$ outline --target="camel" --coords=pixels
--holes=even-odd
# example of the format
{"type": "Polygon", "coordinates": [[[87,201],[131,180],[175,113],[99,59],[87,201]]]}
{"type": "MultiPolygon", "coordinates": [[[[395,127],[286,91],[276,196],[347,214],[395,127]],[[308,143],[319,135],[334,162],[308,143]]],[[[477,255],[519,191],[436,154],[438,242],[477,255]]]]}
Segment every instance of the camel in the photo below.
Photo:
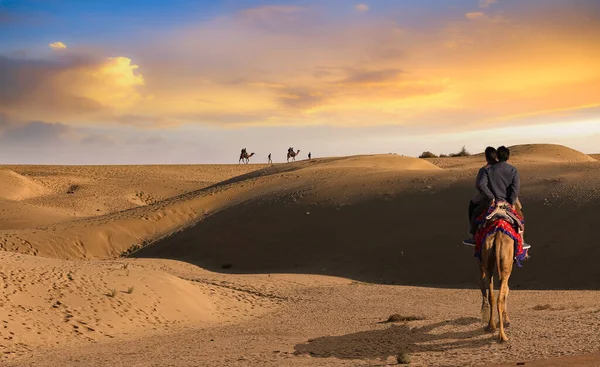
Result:
{"type": "Polygon", "coordinates": [[[300,151],[301,150],[297,150],[297,152],[292,151],[294,150],[289,150],[287,154],[287,162],[289,163],[290,158],[292,158],[292,161],[295,161],[295,157],[299,155],[300,151]]]}
{"type": "Polygon", "coordinates": [[[508,315],[506,302],[509,291],[508,283],[512,270],[514,258],[514,240],[500,230],[495,233],[488,236],[482,245],[481,254],[481,281],[480,286],[483,298],[482,303],[482,318],[487,319],[488,325],[485,329],[490,332],[496,332],[496,324],[494,318],[494,298],[493,279],[494,267],[497,268],[498,275],[500,282],[500,288],[498,298],[496,303],[499,320],[499,338],[502,343],[508,341],[504,328],[510,326],[510,320],[508,315]]]}
{"type": "Polygon", "coordinates": [[[245,162],[243,163],[247,164],[249,163],[249,159],[254,155],[256,154],[254,153],[248,154],[248,153],[244,151],[244,152],[240,154],[240,157],[238,163],[245,162]]]}

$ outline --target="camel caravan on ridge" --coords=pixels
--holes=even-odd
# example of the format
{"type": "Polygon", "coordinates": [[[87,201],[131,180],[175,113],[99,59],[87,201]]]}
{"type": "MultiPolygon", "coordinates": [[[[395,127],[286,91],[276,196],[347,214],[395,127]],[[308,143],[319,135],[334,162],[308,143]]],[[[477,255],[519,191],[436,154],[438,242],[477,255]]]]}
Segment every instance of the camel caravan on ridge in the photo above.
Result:
{"type": "MultiPolygon", "coordinates": [[[[247,152],[247,148],[242,148],[240,154],[238,163],[241,163],[248,164],[251,157],[255,155],[255,153],[254,152],[249,154],[247,152]]],[[[300,155],[300,150],[294,151],[293,147],[289,147],[287,153],[287,162],[289,163],[291,158],[294,162],[296,157],[300,155]]],[[[271,153],[268,154],[267,160],[269,164],[272,164],[271,153]]],[[[308,154],[309,161],[312,157],[311,153],[308,154]]]]}

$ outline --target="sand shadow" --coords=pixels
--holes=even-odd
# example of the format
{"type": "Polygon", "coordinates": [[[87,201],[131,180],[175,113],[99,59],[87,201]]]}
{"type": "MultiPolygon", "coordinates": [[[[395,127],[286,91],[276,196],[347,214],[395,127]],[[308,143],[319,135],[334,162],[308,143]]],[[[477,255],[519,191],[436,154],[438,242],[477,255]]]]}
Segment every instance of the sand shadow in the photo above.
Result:
{"type": "Polygon", "coordinates": [[[467,348],[471,349],[478,348],[494,343],[494,335],[484,332],[479,319],[473,318],[461,318],[418,327],[410,327],[409,323],[399,324],[394,324],[384,330],[370,330],[339,336],[326,336],[312,339],[306,343],[295,345],[295,354],[307,354],[316,358],[326,358],[333,357],[343,359],[385,359],[391,356],[396,356],[401,353],[438,352],[467,348]],[[470,331],[453,331],[438,333],[433,333],[437,329],[447,325],[463,326],[470,325],[470,331]]]}
{"type": "MultiPolygon", "coordinates": [[[[294,191],[259,194],[198,219],[193,225],[170,234],[130,255],[136,258],[156,258],[184,261],[210,271],[229,274],[313,274],[339,277],[377,284],[477,289],[480,270],[472,248],[464,246],[461,241],[465,237],[466,217],[465,201],[472,193],[472,187],[461,180],[427,189],[421,177],[410,179],[407,175],[404,180],[414,186],[399,194],[388,194],[374,187],[375,192],[350,202],[331,200],[340,194],[328,193],[322,197],[311,197],[313,189],[301,187],[294,191]]],[[[511,289],[567,290],[582,289],[599,289],[600,268],[594,264],[600,253],[591,229],[596,227],[597,206],[589,203],[571,211],[561,207],[549,207],[541,201],[528,200],[526,215],[532,219],[528,222],[527,241],[533,244],[532,260],[523,263],[523,268],[514,267],[510,279],[511,289]]],[[[207,194],[221,189],[223,185],[299,169],[303,163],[291,163],[239,176],[188,195],[207,194]]]]}

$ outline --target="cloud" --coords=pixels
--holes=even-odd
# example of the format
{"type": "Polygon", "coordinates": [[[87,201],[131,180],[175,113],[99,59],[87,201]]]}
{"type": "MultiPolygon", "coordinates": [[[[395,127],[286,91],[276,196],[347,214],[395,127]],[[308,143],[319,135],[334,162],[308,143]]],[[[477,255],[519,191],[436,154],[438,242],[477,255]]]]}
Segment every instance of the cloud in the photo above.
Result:
{"type": "Polygon", "coordinates": [[[3,130],[1,136],[2,144],[11,145],[15,145],[32,144],[37,145],[44,144],[53,144],[73,138],[76,134],[73,128],[61,123],[50,123],[39,121],[32,121],[22,124],[15,124],[3,130]]]}
{"type": "Polygon", "coordinates": [[[480,0],[479,5],[480,8],[487,8],[493,4],[497,3],[497,0],[480,0]]]}
{"type": "Polygon", "coordinates": [[[481,12],[468,12],[470,13],[466,13],[465,16],[468,19],[473,20],[480,19],[485,17],[485,14],[481,12]]]}
{"type": "Polygon", "coordinates": [[[510,116],[526,117],[541,111],[560,111],[594,104],[600,72],[597,64],[600,54],[597,39],[600,22],[597,3],[587,2],[587,7],[574,7],[561,0],[541,9],[534,6],[542,0],[532,0],[528,5],[507,3],[501,14],[480,9],[466,14],[440,10],[435,20],[426,21],[417,13],[404,11],[403,5],[393,5],[383,14],[372,8],[368,17],[349,15],[319,2],[304,6],[269,6],[253,8],[192,25],[183,25],[168,29],[146,30],[129,43],[126,57],[102,57],[71,47],[42,59],[35,59],[35,53],[0,57],[0,113],[12,115],[26,121],[60,121],[74,126],[80,124],[117,124],[128,128],[173,130],[203,125],[229,127],[264,125],[422,125],[437,129],[478,126],[510,116]]]}
{"type": "Polygon", "coordinates": [[[51,49],[56,50],[65,49],[68,47],[62,42],[53,42],[48,45],[51,49]]]}
{"type": "Polygon", "coordinates": [[[286,91],[279,97],[279,101],[282,106],[286,108],[309,110],[313,108],[317,107],[323,104],[328,99],[317,91],[303,90],[299,88],[297,89],[290,89],[286,91]]]}
{"type": "Polygon", "coordinates": [[[359,3],[361,4],[356,4],[354,7],[357,11],[362,12],[366,12],[370,9],[368,5],[363,3],[359,3]]]}
{"type": "Polygon", "coordinates": [[[13,58],[0,56],[0,112],[8,113],[24,120],[42,120],[83,121],[108,115],[129,108],[144,98],[138,89],[144,85],[144,79],[137,71],[138,66],[133,64],[130,59],[123,57],[106,58],[68,53],[62,54],[49,59],[13,58]]]}
{"type": "Polygon", "coordinates": [[[353,84],[374,84],[393,81],[397,80],[398,76],[404,73],[402,69],[388,69],[369,71],[352,71],[350,74],[342,83],[353,84]]]}

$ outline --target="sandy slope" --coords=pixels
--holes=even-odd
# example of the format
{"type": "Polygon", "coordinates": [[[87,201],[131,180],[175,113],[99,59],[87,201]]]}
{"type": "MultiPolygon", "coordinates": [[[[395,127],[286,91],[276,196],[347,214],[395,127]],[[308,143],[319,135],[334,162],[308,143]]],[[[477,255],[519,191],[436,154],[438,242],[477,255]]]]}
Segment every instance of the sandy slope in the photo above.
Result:
{"type": "Polygon", "coordinates": [[[22,192],[21,186],[43,187],[39,195],[21,194],[21,200],[1,200],[0,248],[33,256],[1,254],[3,320],[6,324],[1,345],[7,357],[25,365],[77,365],[74,361],[87,361],[87,365],[113,365],[124,356],[143,365],[164,365],[162,357],[184,367],[202,361],[216,365],[371,365],[392,356],[400,345],[422,365],[470,365],[482,362],[482,356],[493,362],[600,351],[600,340],[597,336],[600,277],[595,229],[600,195],[600,162],[565,147],[546,146],[514,146],[512,160],[519,168],[523,182],[522,200],[527,218],[527,240],[534,244],[533,259],[512,275],[510,303],[515,326],[509,333],[513,343],[499,347],[472,317],[478,317],[477,267],[470,251],[459,243],[467,229],[466,205],[473,192],[473,177],[482,163],[482,156],[428,160],[390,155],[329,158],[270,166],[236,165],[225,166],[91,167],[7,166],[18,179],[3,192],[22,192]],[[396,312],[423,314],[427,319],[393,328],[379,321],[396,312]],[[24,354],[40,346],[47,349],[55,341],[57,350],[24,354]],[[130,251],[135,259],[105,261],[130,251]],[[441,334],[444,348],[422,346],[438,339],[441,334]],[[66,311],[84,324],[64,320],[66,311]],[[558,291],[550,289],[587,289],[591,291],[558,291]],[[112,288],[118,291],[115,298],[106,295],[112,288]],[[118,344],[102,344],[112,337],[118,344]],[[133,294],[120,292],[134,286],[133,294]],[[85,347],[91,342],[102,342],[97,346],[85,347]],[[139,337],[150,330],[154,336],[139,337]],[[310,337],[320,342],[306,344],[310,337]],[[536,344],[524,343],[534,337],[536,344]],[[548,330],[551,320],[556,330],[548,330]]]}
{"type": "Polygon", "coordinates": [[[130,260],[110,261],[67,261],[5,252],[0,254],[0,284],[2,291],[0,298],[0,346],[4,360],[27,356],[40,348],[46,349],[55,346],[69,348],[114,340],[134,340],[157,332],[174,331],[184,328],[227,324],[233,321],[238,322],[256,316],[273,307],[279,301],[253,294],[249,291],[237,290],[218,280],[205,279],[206,272],[185,264],[172,264],[167,261],[155,261],[151,262],[130,260]],[[164,271],[177,266],[177,271],[164,271]]]}
{"type": "Polygon", "coordinates": [[[49,191],[47,188],[36,182],[11,170],[0,170],[0,199],[14,201],[18,201],[42,195],[49,191]]]}

